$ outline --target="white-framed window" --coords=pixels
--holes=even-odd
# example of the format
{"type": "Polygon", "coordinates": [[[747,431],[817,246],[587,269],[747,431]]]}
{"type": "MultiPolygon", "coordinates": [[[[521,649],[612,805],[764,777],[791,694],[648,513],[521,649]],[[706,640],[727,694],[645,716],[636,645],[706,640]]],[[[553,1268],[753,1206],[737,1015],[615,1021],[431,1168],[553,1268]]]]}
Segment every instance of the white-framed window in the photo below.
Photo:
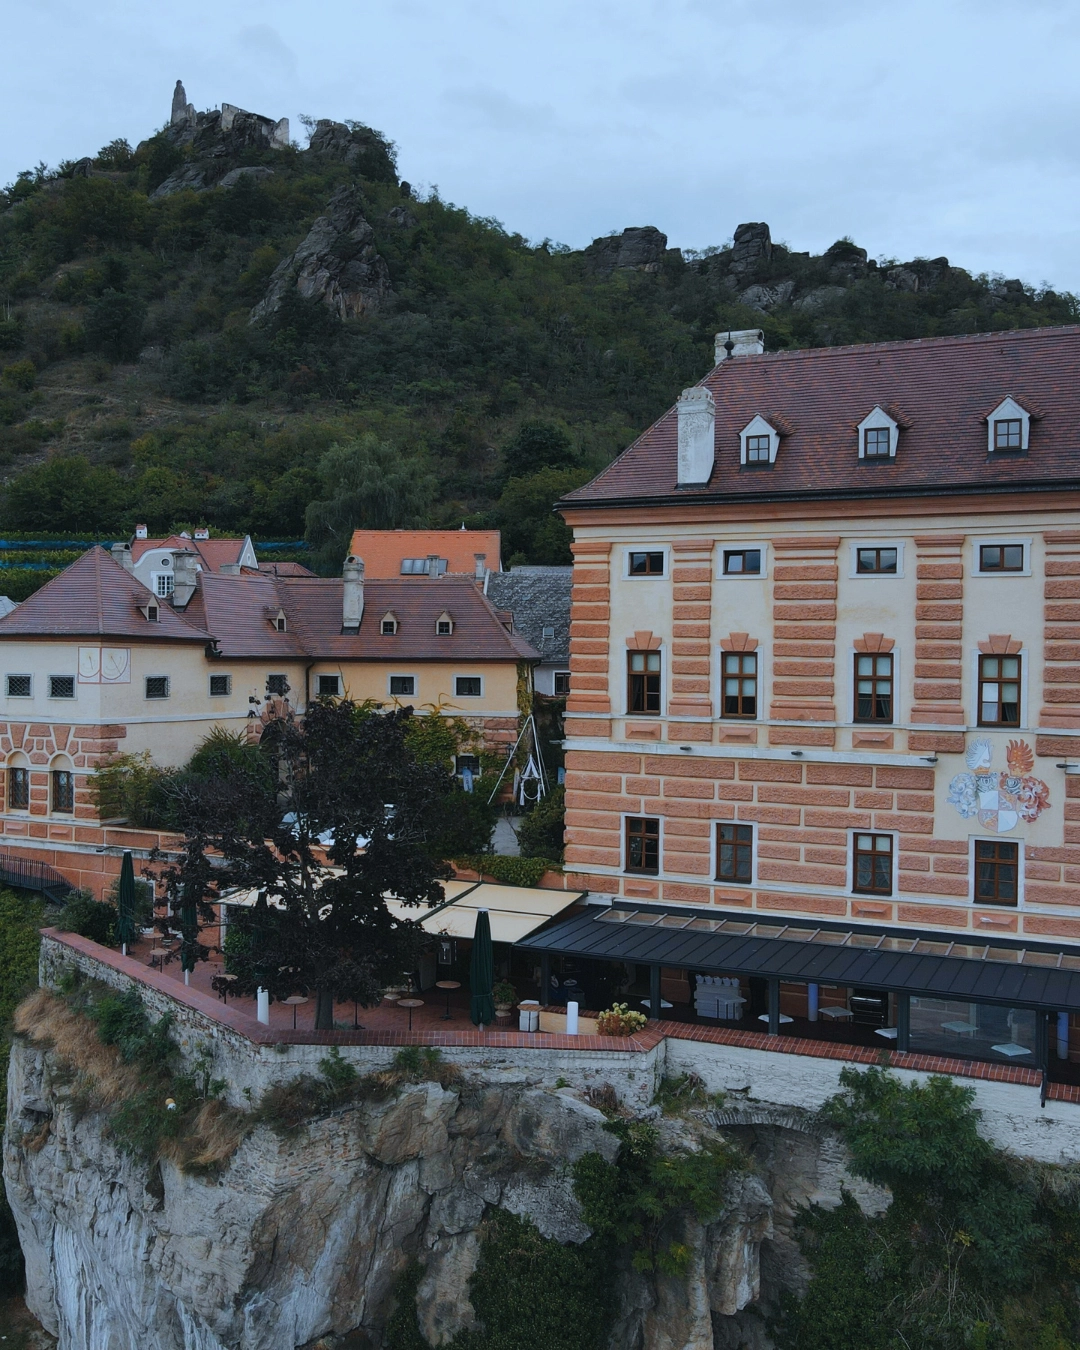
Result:
{"type": "Polygon", "coordinates": [[[456,675],[454,679],[456,697],[474,698],[483,696],[483,677],[478,675],[456,675]]]}
{"type": "Polygon", "coordinates": [[[156,572],[151,574],[152,587],[154,594],[161,598],[165,598],[173,594],[174,588],[174,577],[173,573],[156,572]]]}
{"type": "Polygon", "coordinates": [[[570,687],[571,671],[557,671],[553,673],[553,692],[555,696],[562,696],[569,695],[570,691],[570,687]]]}
{"type": "Polygon", "coordinates": [[[738,541],[722,542],[717,546],[717,577],[726,580],[737,580],[742,579],[759,580],[768,576],[768,545],[761,541],[738,541]]]}
{"type": "Polygon", "coordinates": [[[209,696],[214,697],[221,697],[230,695],[232,691],[231,674],[221,673],[217,673],[209,675],[209,696]]]}
{"type": "Polygon", "coordinates": [[[412,697],[416,695],[417,685],[416,676],[412,674],[391,674],[388,678],[388,692],[391,697],[412,697]]]}
{"type": "Polygon", "coordinates": [[[898,578],[904,576],[904,541],[896,539],[868,539],[851,541],[849,548],[849,578],[898,578]]]}
{"type": "Polygon", "coordinates": [[[740,465],[750,466],[775,463],[779,447],[780,433],[763,416],[757,415],[740,431],[740,465]]]}
{"type": "Polygon", "coordinates": [[[971,900],[974,905],[1017,909],[1023,905],[1023,871],[1024,861],[1022,840],[1001,835],[970,837],[969,870],[971,881],[971,900]]]}
{"type": "Polygon", "coordinates": [[[319,674],[317,678],[317,692],[319,697],[331,696],[336,698],[341,692],[341,677],[336,674],[319,674]]]}
{"type": "Polygon", "coordinates": [[[972,553],[971,571],[973,576],[984,577],[1032,576],[1032,536],[988,536],[976,537],[971,541],[972,553]]]}
{"type": "Polygon", "coordinates": [[[7,674],[5,686],[7,698],[31,698],[33,694],[33,680],[31,674],[7,674]]]}
{"type": "Polygon", "coordinates": [[[449,636],[453,634],[454,628],[454,622],[452,617],[448,611],[444,611],[436,621],[435,630],[436,636],[449,636]]]}
{"type": "Polygon", "coordinates": [[[145,699],[167,699],[170,695],[170,678],[166,675],[147,675],[145,679],[145,699]]]}
{"type": "Polygon", "coordinates": [[[626,577],[636,580],[652,578],[657,579],[665,577],[668,571],[667,550],[664,546],[642,545],[626,549],[626,577]]]}
{"type": "Polygon", "coordinates": [[[900,428],[896,420],[878,405],[858,424],[859,458],[870,461],[891,459],[896,455],[900,428]]]}
{"type": "Polygon", "coordinates": [[[1029,669],[1027,648],[1011,653],[985,653],[978,649],[973,652],[971,665],[973,714],[970,726],[1009,731],[1028,728],[1028,711],[1029,669]]]}
{"type": "Polygon", "coordinates": [[[49,699],[72,699],[76,698],[75,683],[75,677],[71,675],[52,675],[48,676],[49,684],[49,699]]]}
{"type": "Polygon", "coordinates": [[[395,635],[398,631],[399,624],[396,614],[392,611],[387,611],[380,621],[380,635],[384,636],[395,635]]]}
{"type": "Polygon", "coordinates": [[[988,455],[1022,453],[1028,450],[1031,418],[1030,413],[1010,396],[1005,398],[987,417],[988,431],[988,455]]]}

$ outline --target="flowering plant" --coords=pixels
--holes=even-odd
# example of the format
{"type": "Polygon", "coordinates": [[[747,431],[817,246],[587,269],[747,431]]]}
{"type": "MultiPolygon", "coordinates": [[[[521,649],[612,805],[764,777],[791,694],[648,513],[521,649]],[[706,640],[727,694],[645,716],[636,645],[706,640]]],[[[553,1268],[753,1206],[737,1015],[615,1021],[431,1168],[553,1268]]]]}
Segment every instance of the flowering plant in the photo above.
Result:
{"type": "Polygon", "coordinates": [[[615,1002],[611,1008],[600,1013],[597,1019],[597,1023],[600,1034],[612,1036],[621,1036],[630,1035],[644,1028],[647,1018],[643,1013],[630,1009],[627,1004],[615,1002]]]}

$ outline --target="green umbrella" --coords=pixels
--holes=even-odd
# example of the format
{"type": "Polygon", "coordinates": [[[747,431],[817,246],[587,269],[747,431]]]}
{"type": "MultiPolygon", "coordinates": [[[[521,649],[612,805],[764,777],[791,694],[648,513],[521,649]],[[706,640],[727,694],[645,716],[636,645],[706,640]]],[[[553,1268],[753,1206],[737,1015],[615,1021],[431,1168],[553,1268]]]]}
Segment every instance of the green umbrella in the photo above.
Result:
{"type": "Polygon", "coordinates": [[[493,996],[493,981],[494,973],[493,952],[488,911],[482,909],[478,911],[470,964],[470,988],[471,992],[470,1013],[472,1022],[477,1025],[492,1025],[496,1019],[493,996]]]}
{"type": "Polygon", "coordinates": [[[198,944],[198,918],[197,909],[190,885],[184,885],[180,913],[181,943],[180,952],[181,968],[185,975],[185,983],[190,972],[195,969],[198,944]]]}
{"type": "Polygon", "coordinates": [[[115,929],[116,938],[120,943],[125,955],[127,946],[135,941],[135,880],[132,855],[130,851],[125,851],[123,855],[117,898],[117,914],[115,929]]]}

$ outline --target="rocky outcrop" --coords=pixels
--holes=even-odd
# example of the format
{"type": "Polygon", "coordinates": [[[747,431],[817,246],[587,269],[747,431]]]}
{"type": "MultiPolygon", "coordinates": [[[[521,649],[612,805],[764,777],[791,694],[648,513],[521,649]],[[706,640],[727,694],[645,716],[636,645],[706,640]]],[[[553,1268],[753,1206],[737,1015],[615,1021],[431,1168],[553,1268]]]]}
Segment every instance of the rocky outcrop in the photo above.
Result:
{"type": "MultiPolygon", "coordinates": [[[[589,1236],[570,1183],[570,1166],[587,1151],[612,1159],[618,1147],[601,1114],[570,1089],[547,1089],[527,1080],[404,1085],[390,1100],[361,1102],[312,1120],[293,1138],[255,1127],[220,1173],[194,1176],[165,1161],[148,1166],[116,1151],[98,1114],[77,1104],[70,1077],[51,1052],[18,1040],[12,1051],[4,1177],[26,1256],[29,1307],[66,1350],[291,1350],[350,1336],[349,1345],[380,1347],[399,1281],[413,1259],[424,1267],[417,1295],[418,1324],[432,1347],[444,1344],[475,1321],[467,1289],[481,1250],[480,1224],[492,1205],[525,1216],[546,1236],[571,1244],[589,1236]]],[[[761,1254],[773,1235],[773,1203],[765,1183],[751,1170],[730,1177],[718,1220],[704,1225],[687,1216],[681,1238],[692,1252],[688,1279],[618,1271],[619,1308],[611,1350],[713,1350],[714,1329],[753,1306],[761,1288],[761,1254]]],[[[697,1148],[707,1124],[662,1121],[668,1148],[697,1148]]]]}
{"type": "Polygon", "coordinates": [[[374,246],[374,233],[363,212],[363,199],[358,189],[346,186],[339,189],[332,198],[325,214],[318,218],[296,250],[276,268],[270,279],[266,295],[252,311],[252,320],[266,318],[277,310],[290,290],[327,306],[342,319],[354,319],[373,312],[386,302],[393,290],[386,264],[374,246]]]}
{"type": "Polygon", "coordinates": [[[667,249],[667,236],[653,226],[625,228],[621,234],[596,239],[584,251],[586,270],[597,275],[608,275],[617,270],[635,270],[649,273],[659,271],[665,259],[681,259],[680,249],[667,249]]]}

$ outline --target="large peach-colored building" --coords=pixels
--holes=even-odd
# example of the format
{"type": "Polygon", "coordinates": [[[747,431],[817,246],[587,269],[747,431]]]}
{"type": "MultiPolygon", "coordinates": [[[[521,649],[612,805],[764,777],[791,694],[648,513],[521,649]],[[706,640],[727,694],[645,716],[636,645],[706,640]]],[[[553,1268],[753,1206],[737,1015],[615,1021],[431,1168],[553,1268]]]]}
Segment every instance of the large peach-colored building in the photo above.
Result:
{"type": "MultiPolygon", "coordinates": [[[[749,937],[780,964],[758,970],[731,956],[737,975],[769,981],[769,1026],[834,1005],[838,1022],[878,1003],[883,1037],[910,1044],[934,1022],[934,1048],[981,1044],[973,993],[978,971],[987,1006],[1020,1007],[1020,986],[1061,1012],[1080,1006],[1080,986],[1043,988],[1049,972],[1080,971],[1080,328],[1065,328],[765,354],[755,333],[719,335],[716,367],[599,476],[560,503],[574,534],[575,573],[567,734],[567,863],[596,896],[612,896],[614,917],[591,914],[593,936],[633,924],[749,937]],[[793,977],[792,944],[873,953],[854,974],[836,967],[833,979],[793,977]],[[935,998],[955,975],[968,1000],[943,1014],[912,972],[919,957],[945,961],[935,998]]],[[[697,971],[717,969],[703,936],[679,948],[645,943],[637,960],[665,970],[665,996],[691,998],[697,971]]],[[[992,1058],[1041,1054],[994,1021],[992,1058]]],[[[618,947],[597,938],[588,952],[596,960],[618,947]]],[[[567,937],[565,951],[581,955],[589,944],[567,937]]]]}

